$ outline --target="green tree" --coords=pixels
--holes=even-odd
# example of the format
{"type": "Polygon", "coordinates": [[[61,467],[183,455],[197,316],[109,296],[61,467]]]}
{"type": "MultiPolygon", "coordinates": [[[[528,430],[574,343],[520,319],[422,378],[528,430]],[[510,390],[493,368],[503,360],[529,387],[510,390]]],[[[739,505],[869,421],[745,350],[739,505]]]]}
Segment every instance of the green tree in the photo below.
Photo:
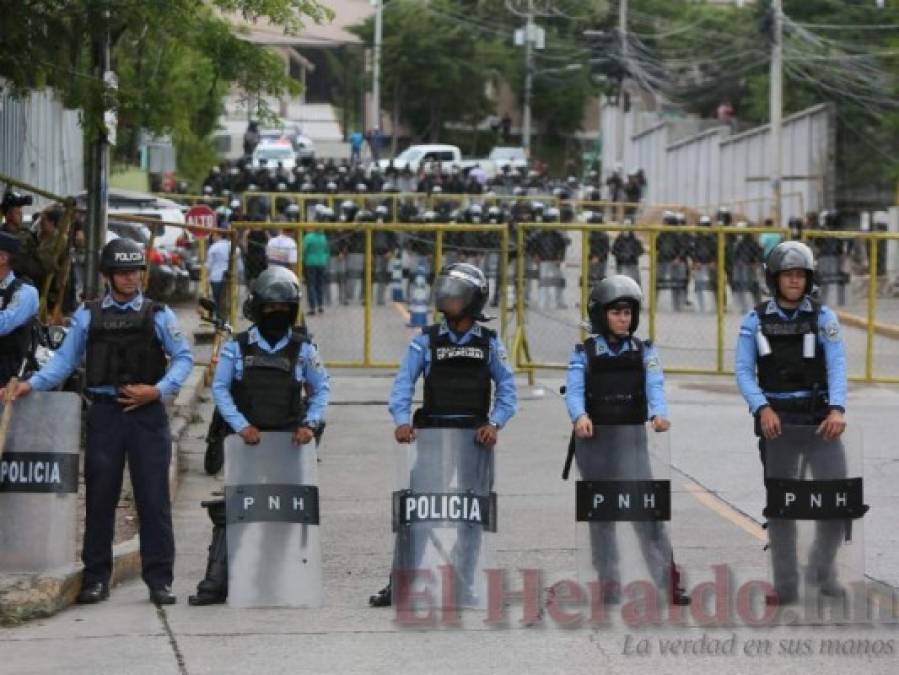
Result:
{"type": "MultiPolygon", "coordinates": [[[[496,79],[505,55],[501,44],[496,40],[483,37],[474,22],[460,17],[458,4],[447,0],[435,0],[427,4],[414,0],[393,0],[385,6],[382,48],[382,103],[395,122],[403,122],[409,127],[416,139],[438,140],[445,122],[469,123],[482,119],[492,111],[492,105],[486,96],[487,82],[496,79]]],[[[351,29],[371,48],[373,41],[373,18],[351,29]]]]}
{"type": "Polygon", "coordinates": [[[0,41],[0,73],[13,91],[21,93],[48,86],[56,91],[67,106],[81,112],[86,139],[91,142],[104,132],[103,115],[106,109],[115,110],[118,116],[117,158],[133,159],[140,130],[172,134],[178,150],[180,168],[185,174],[197,177],[213,159],[210,137],[220,114],[223,96],[233,84],[252,94],[276,94],[297,91],[297,85],[285,75],[282,60],[272,52],[241,39],[227,19],[227,14],[238,14],[248,19],[263,18],[293,34],[301,30],[304,20],[323,21],[332,13],[316,0],[213,0],[204,3],[193,0],[25,0],[6,4],[4,40],[0,41]],[[107,27],[110,35],[112,68],[118,78],[118,88],[106,87],[96,71],[97,56],[107,27]]]}

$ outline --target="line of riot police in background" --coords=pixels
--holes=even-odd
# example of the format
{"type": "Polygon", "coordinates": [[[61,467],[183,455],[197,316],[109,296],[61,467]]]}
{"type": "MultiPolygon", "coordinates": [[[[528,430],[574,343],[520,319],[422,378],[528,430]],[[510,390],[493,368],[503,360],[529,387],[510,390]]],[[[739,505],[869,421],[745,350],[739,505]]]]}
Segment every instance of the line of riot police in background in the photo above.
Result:
{"type": "MultiPolygon", "coordinates": [[[[311,163],[276,162],[270,165],[263,157],[254,163],[245,158],[233,161],[226,160],[212,167],[202,184],[202,194],[209,198],[214,197],[228,203],[232,197],[248,192],[324,194],[375,193],[399,193],[518,196],[557,194],[563,192],[571,198],[589,201],[640,202],[645,191],[646,178],[642,169],[634,169],[626,175],[619,166],[603,184],[598,171],[591,170],[580,180],[575,174],[575,166],[566,167],[569,171],[565,178],[551,176],[546,165],[541,165],[540,169],[502,165],[491,178],[481,166],[462,167],[456,164],[437,161],[424,162],[415,172],[407,164],[396,168],[391,160],[383,170],[379,166],[333,159],[311,163]]],[[[177,189],[177,183],[168,187],[177,189]]]]}
{"type": "MultiPolygon", "coordinates": [[[[373,276],[376,303],[384,304],[389,288],[402,289],[391,294],[393,301],[408,298],[408,285],[419,275],[431,281],[435,238],[426,226],[440,223],[505,224],[510,227],[509,265],[514,265],[517,258],[515,228],[518,223],[616,223],[625,212],[624,225],[656,218],[673,231],[660,233],[656,242],[656,287],[662,301],[668,293],[672,311],[714,312],[718,269],[717,237],[713,234],[678,232],[678,225],[733,226],[735,235],[725,238],[723,269],[736,308],[743,313],[759,302],[763,294],[763,261],[768,251],[785,238],[800,238],[804,229],[840,229],[839,213],[828,211],[789,220],[789,233],[739,233],[749,222],[737,219],[726,209],[719,209],[712,217],[691,212],[658,211],[628,203],[626,212],[574,199],[566,188],[556,188],[553,194],[505,199],[491,194],[471,195],[444,194],[423,203],[414,193],[387,192],[367,195],[363,192],[330,200],[327,195],[315,195],[295,201],[295,195],[243,194],[244,202],[235,199],[228,210],[218,207],[222,227],[229,221],[336,223],[422,223],[422,232],[376,231],[373,243],[373,276]]],[[[565,309],[565,266],[569,259],[570,238],[565,232],[547,227],[528,231],[525,240],[525,301],[530,302],[536,285],[540,309],[565,309]]],[[[334,306],[362,302],[365,255],[363,232],[326,232],[328,258],[321,276],[323,305],[334,306]]],[[[626,274],[642,285],[641,260],[648,252],[648,241],[633,230],[612,234],[594,230],[589,237],[589,285],[594,285],[610,273],[626,274]]],[[[815,238],[812,242],[819,259],[818,281],[823,300],[833,305],[844,306],[851,272],[863,274],[868,266],[865,243],[833,238],[815,238]]],[[[499,236],[496,232],[448,232],[442,241],[445,262],[471,262],[483,268],[490,281],[492,307],[498,304],[499,236]]],[[[243,243],[248,281],[254,279],[272,259],[265,253],[272,238],[280,233],[260,229],[250,231],[243,243]]],[[[310,274],[316,274],[320,261],[312,265],[310,274]]]]}

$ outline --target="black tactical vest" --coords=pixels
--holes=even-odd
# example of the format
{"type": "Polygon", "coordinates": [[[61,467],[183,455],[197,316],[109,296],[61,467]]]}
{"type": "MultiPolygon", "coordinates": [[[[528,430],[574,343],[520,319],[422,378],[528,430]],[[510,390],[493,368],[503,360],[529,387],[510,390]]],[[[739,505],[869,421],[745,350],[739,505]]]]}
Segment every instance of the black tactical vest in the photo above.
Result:
{"type": "Polygon", "coordinates": [[[241,380],[234,379],[231,389],[232,396],[238,409],[252,425],[262,430],[295,430],[305,418],[305,402],[303,398],[303,386],[295,377],[296,367],[303,345],[308,339],[303,331],[294,330],[286,345],[278,351],[269,354],[255,343],[250,343],[248,332],[239,333],[236,338],[241,352],[243,363],[243,375],[241,380]]]}
{"type": "Polygon", "coordinates": [[[585,375],[585,408],[593,424],[605,425],[641,424],[647,420],[647,401],[645,391],[645,369],[643,359],[644,344],[636,338],[631,338],[633,349],[622,351],[615,355],[610,353],[596,354],[595,338],[588,338],[583,346],[587,359],[587,367],[585,375]]]}
{"type": "Polygon", "coordinates": [[[823,349],[818,340],[818,318],[821,306],[813,301],[811,312],[799,310],[796,320],[784,320],[779,313],[765,313],[769,302],[763,302],[756,307],[755,311],[759,318],[762,334],[766,337],[771,348],[771,354],[758,358],[757,366],[759,385],[764,392],[783,393],[807,390],[818,390],[823,396],[828,391],[826,363],[823,349]],[[803,343],[804,335],[810,333],[815,336],[815,353],[813,358],[803,358],[803,343]]]}
{"type": "MultiPolygon", "coordinates": [[[[9,333],[0,337],[0,386],[5,385],[11,377],[17,375],[24,358],[31,359],[33,354],[33,337],[34,319],[32,318],[9,333]]],[[[0,289],[0,310],[7,309],[15,294],[25,282],[16,277],[5,289],[0,289]]]]}
{"type": "Polygon", "coordinates": [[[86,306],[90,314],[90,324],[87,342],[85,385],[91,387],[110,385],[116,387],[132,384],[156,385],[166,373],[167,360],[163,347],[156,334],[155,323],[156,313],[163,310],[164,306],[145,299],[139,311],[126,310],[113,306],[102,308],[99,301],[87,302],[86,306]]]}
{"type": "Polygon", "coordinates": [[[430,370],[424,381],[424,399],[423,406],[416,416],[415,426],[446,426],[445,420],[436,423],[432,418],[443,416],[467,416],[466,426],[477,426],[487,421],[492,398],[492,381],[489,368],[490,342],[496,332],[481,326],[481,336],[473,335],[467,344],[459,345],[452,342],[448,333],[440,334],[440,325],[432,325],[422,331],[428,336],[430,345],[430,370]]]}

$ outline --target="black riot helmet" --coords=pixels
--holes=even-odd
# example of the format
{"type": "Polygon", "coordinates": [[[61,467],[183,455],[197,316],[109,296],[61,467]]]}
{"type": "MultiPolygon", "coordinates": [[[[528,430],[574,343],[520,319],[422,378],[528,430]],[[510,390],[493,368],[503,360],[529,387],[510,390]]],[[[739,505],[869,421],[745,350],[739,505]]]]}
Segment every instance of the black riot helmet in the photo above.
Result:
{"type": "Polygon", "coordinates": [[[776,297],[778,292],[777,278],[780,273],[788,270],[801,269],[806,272],[806,279],[805,294],[811,293],[815,266],[813,251],[805,243],[794,241],[786,241],[778,244],[770,251],[765,262],[765,276],[767,285],[772,296],[776,297]]]}
{"type": "Polygon", "coordinates": [[[258,324],[260,319],[263,305],[270,304],[288,304],[293,312],[293,318],[291,322],[295,321],[302,295],[300,284],[295,274],[287,268],[277,265],[271,265],[256,278],[252,285],[250,294],[244,305],[244,314],[248,320],[258,324]]]}
{"type": "Polygon", "coordinates": [[[435,281],[435,303],[438,311],[444,312],[448,300],[460,299],[463,305],[462,314],[473,318],[479,321],[484,321],[489,319],[481,313],[489,295],[487,279],[481,269],[474,265],[467,263],[453,263],[443,268],[435,281]]]}
{"type": "Polygon", "coordinates": [[[108,276],[116,272],[143,270],[147,268],[146,258],[142,247],[134,241],[126,238],[116,238],[105,245],[102,250],[100,258],[100,271],[108,276]]]}
{"type": "Polygon", "coordinates": [[[717,210],[716,216],[719,224],[725,226],[730,226],[732,222],[732,217],[731,213],[729,209],[725,207],[722,207],[717,210]]]}
{"type": "Polygon", "coordinates": [[[588,302],[588,315],[590,320],[592,332],[603,336],[608,336],[609,329],[606,312],[612,306],[622,303],[630,304],[632,316],[628,334],[633,335],[638,328],[640,311],[643,299],[643,295],[640,286],[630,277],[623,275],[614,275],[604,279],[591,290],[588,302]]]}

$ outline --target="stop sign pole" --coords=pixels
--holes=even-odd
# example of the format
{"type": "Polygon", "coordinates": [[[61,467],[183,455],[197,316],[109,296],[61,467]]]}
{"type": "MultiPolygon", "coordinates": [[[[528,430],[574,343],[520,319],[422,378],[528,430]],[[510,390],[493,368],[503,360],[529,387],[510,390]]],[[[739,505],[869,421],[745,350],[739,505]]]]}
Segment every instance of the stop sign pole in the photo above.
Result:
{"type": "Polygon", "coordinates": [[[189,231],[197,238],[198,248],[198,255],[200,266],[199,292],[201,296],[206,293],[207,285],[206,254],[206,243],[210,233],[209,229],[197,229],[201,228],[216,228],[216,214],[210,207],[204,204],[200,204],[192,207],[188,210],[185,216],[186,223],[190,226],[189,231]]]}

